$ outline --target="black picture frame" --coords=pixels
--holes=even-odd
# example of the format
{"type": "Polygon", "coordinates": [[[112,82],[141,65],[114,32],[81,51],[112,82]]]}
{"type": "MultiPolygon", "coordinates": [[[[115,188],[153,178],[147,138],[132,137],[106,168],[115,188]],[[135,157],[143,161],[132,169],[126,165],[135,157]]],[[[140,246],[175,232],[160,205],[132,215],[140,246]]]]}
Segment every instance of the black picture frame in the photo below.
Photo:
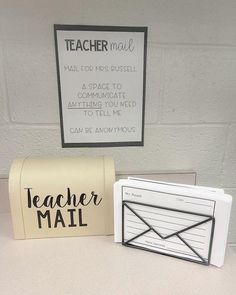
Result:
{"type": "Polygon", "coordinates": [[[145,109],[146,81],[146,73],[147,51],[147,43],[148,27],[119,26],[112,26],[78,25],[54,24],[55,53],[56,58],[57,78],[58,85],[59,107],[61,138],[62,148],[90,147],[111,147],[134,146],[144,146],[144,131],[145,109]],[[143,83],[142,104],[141,141],[133,141],[111,142],[84,142],[72,143],[65,142],[64,131],[63,114],[63,110],[61,89],[60,66],[58,47],[57,30],[70,31],[103,31],[114,32],[140,32],[144,33],[143,63],[143,83]]]}

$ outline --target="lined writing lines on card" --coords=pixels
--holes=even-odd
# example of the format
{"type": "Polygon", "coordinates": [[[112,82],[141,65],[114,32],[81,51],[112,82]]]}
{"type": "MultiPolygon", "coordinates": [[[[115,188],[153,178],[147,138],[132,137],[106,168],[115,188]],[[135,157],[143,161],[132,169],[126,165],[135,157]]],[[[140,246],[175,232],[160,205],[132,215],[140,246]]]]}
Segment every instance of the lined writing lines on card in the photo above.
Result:
{"type": "Polygon", "coordinates": [[[138,243],[147,249],[151,249],[157,247],[161,251],[174,253],[178,256],[184,255],[186,257],[190,257],[199,260],[199,256],[195,252],[205,259],[207,260],[210,240],[209,239],[211,227],[210,222],[204,223],[208,216],[192,214],[188,212],[179,212],[172,210],[155,206],[150,207],[144,204],[128,202],[128,206],[124,211],[124,240],[131,241],[132,245],[138,245],[138,243]],[[145,232],[149,227],[151,231],[145,232]]]}

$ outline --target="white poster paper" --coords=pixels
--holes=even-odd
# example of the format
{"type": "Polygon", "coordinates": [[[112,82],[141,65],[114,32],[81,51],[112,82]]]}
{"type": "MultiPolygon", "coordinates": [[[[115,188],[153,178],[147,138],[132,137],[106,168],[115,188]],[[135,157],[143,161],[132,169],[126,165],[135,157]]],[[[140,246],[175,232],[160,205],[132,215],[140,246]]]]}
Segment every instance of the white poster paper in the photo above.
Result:
{"type": "Polygon", "coordinates": [[[145,81],[147,27],[112,27],[90,26],[55,25],[55,35],[60,109],[62,142],[62,147],[117,146],[126,146],[130,145],[139,146],[143,145],[144,121],[145,81]]]}

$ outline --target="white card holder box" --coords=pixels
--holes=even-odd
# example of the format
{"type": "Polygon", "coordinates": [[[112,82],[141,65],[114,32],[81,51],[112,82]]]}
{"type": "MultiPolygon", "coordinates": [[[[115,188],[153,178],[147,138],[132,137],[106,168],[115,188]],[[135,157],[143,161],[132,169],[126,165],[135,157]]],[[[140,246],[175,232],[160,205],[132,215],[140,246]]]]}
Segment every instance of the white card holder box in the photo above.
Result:
{"type": "Polygon", "coordinates": [[[16,159],[12,165],[9,176],[9,194],[14,233],[15,239],[41,238],[53,237],[113,234],[113,184],[115,180],[115,172],[113,159],[109,157],[101,157],[93,158],[80,157],[76,158],[28,158],[16,159]]]}

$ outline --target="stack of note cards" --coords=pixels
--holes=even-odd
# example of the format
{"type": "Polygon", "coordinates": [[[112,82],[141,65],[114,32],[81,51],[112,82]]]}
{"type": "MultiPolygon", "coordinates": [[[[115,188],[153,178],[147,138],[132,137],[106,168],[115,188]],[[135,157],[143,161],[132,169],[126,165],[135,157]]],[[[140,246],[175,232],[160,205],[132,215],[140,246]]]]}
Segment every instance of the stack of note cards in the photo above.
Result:
{"type": "Polygon", "coordinates": [[[179,258],[207,265],[211,264],[219,267],[223,265],[226,245],[232,200],[232,197],[224,193],[223,189],[218,189],[206,187],[160,182],[149,180],[133,178],[129,178],[115,182],[114,189],[114,220],[115,242],[122,242],[123,245],[179,258]]]}

